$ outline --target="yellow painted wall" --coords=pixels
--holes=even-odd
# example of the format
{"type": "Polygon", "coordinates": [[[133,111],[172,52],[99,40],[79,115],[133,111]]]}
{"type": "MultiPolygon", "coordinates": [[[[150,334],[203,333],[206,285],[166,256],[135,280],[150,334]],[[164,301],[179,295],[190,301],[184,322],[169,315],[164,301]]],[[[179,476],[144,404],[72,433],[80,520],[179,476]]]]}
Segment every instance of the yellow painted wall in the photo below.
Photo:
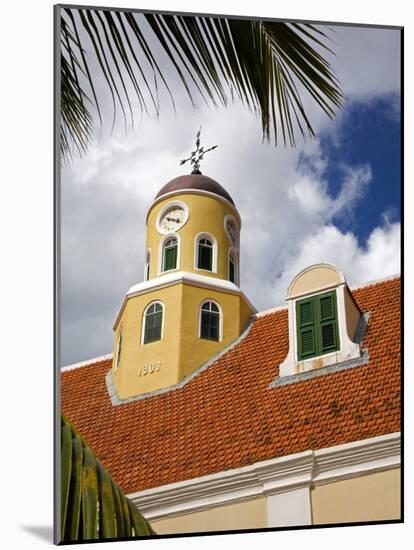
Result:
{"type": "Polygon", "coordinates": [[[266,499],[262,497],[243,502],[215,507],[206,510],[151,522],[151,524],[157,534],[169,534],[212,531],[262,528],[266,527],[266,499]]]}
{"type": "Polygon", "coordinates": [[[124,398],[154,390],[174,384],[178,381],[178,361],[180,346],[180,316],[176,313],[182,309],[182,285],[176,285],[141,295],[130,297],[127,301],[115,334],[115,352],[119,329],[123,329],[122,349],[119,367],[115,370],[115,358],[114,356],[113,375],[115,384],[119,397],[124,398]],[[161,340],[141,345],[142,326],[144,309],[155,300],[160,300],[164,305],[163,334],[161,340]],[[150,372],[151,364],[154,364],[154,371],[150,372]],[[157,362],[160,362],[160,367],[157,371],[157,362]],[[145,374],[144,365],[148,366],[145,374]]]}
{"type": "Polygon", "coordinates": [[[400,519],[400,469],[394,469],[318,486],[311,490],[313,524],[341,523],[396,519],[400,519]]]}
{"type": "Polygon", "coordinates": [[[178,200],[184,202],[189,210],[189,217],[185,225],[177,231],[181,239],[180,262],[176,270],[196,273],[228,280],[228,251],[231,245],[224,228],[224,220],[226,215],[232,215],[237,219],[235,209],[218,198],[199,194],[185,193],[166,198],[155,204],[149,212],[147,222],[147,233],[146,248],[151,250],[150,279],[159,276],[158,267],[161,263],[159,257],[160,253],[160,242],[165,238],[163,234],[158,233],[156,226],[157,216],[164,206],[173,201],[178,200]],[[218,250],[217,273],[194,269],[195,237],[202,232],[210,233],[215,237],[218,243],[218,250]]]}
{"type": "Polygon", "coordinates": [[[124,398],[137,395],[173,385],[192,372],[236,339],[247,324],[252,311],[241,296],[182,283],[177,283],[168,287],[154,290],[128,299],[115,333],[114,344],[114,366],[116,358],[116,347],[119,331],[122,326],[123,333],[122,350],[119,367],[113,370],[114,381],[119,397],[124,398]],[[215,301],[222,307],[222,340],[218,342],[200,339],[198,334],[199,326],[199,315],[201,303],[208,298],[215,301]],[[164,305],[164,323],[162,340],[142,345],[141,340],[144,309],[155,300],[160,300],[164,305]],[[149,371],[152,363],[154,372],[149,371]],[[143,365],[147,365],[146,373],[143,365]]]}
{"type": "Polygon", "coordinates": [[[345,311],[348,337],[352,340],[354,340],[354,338],[358,324],[361,314],[347,286],[344,290],[345,304],[345,311]]]}
{"type": "Polygon", "coordinates": [[[304,294],[309,294],[322,288],[337,284],[341,281],[337,270],[327,265],[318,265],[308,269],[296,279],[290,288],[288,295],[292,297],[304,294]]]}
{"type": "Polygon", "coordinates": [[[183,311],[181,327],[180,370],[181,377],[188,375],[210,358],[226,347],[238,337],[247,324],[252,311],[240,295],[228,294],[221,291],[202,288],[184,284],[182,305],[183,311]],[[200,339],[198,335],[199,319],[201,303],[206,300],[212,300],[218,303],[222,310],[222,340],[218,342],[200,339]]]}

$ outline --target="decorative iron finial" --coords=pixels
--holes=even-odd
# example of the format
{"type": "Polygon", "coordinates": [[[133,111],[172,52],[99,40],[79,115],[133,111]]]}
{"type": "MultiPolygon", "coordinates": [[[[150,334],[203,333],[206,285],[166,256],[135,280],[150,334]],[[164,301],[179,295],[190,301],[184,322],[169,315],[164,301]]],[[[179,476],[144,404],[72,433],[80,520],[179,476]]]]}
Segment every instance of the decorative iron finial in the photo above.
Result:
{"type": "Polygon", "coordinates": [[[200,163],[206,153],[211,151],[218,147],[218,145],[215,145],[205,150],[204,147],[200,147],[200,140],[201,126],[197,133],[196,138],[196,150],[191,152],[191,156],[187,158],[180,161],[180,165],[182,165],[189,161],[193,167],[191,174],[201,174],[200,167],[200,163]]]}

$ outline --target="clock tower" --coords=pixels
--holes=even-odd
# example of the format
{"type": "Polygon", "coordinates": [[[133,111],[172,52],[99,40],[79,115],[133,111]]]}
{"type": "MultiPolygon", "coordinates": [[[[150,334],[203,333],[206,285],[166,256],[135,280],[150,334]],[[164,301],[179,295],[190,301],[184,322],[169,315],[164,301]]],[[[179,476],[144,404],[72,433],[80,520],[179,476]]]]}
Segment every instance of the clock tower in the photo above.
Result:
{"type": "Polygon", "coordinates": [[[232,199],[221,184],[198,172],[175,178],[161,188],[149,208],[146,219],[147,224],[144,281],[133,286],[127,292],[114,325],[114,355],[111,376],[118,398],[122,400],[173,386],[193,373],[238,338],[248,325],[249,319],[256,311],[240,289],[240,240],[241,218],[232,199]]]}

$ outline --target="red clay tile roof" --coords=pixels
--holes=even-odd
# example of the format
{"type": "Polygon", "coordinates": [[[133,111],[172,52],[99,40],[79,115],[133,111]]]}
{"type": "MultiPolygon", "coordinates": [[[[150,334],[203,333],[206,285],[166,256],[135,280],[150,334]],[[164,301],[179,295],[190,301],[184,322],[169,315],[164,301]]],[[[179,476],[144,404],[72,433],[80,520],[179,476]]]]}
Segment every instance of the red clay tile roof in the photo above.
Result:
{"type": "Polygon", "coordinates": [[[400,280],[397,278],[361,288],[352,293],[363,312],[370,311],[371,315],[363,343],[370,356],[368,364],[289,385],[268,389],[288,351],[287,310],[280,310],[257,318],[245,339],[180,389],[127,404],[112,406],[104,380],[112,361],[106,360],[63,372],[61,391],[63,410],[127,494],[132,492],[243,466],[264,460],[312,449],[317,449],[400,431],[400,280]]]}

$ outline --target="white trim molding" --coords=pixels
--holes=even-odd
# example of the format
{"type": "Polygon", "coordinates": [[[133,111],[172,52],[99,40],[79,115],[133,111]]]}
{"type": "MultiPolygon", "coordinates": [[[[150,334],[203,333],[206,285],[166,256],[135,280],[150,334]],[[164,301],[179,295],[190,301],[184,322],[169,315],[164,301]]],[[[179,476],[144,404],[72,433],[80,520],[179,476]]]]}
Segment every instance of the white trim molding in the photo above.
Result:
{"type": "Polygon", "coordinates": [[[256,309],[237,285],[226,280],[191,272],[175,271],[172,270],[164,275],[133,285],[127,292],[113,326],[115,331],[120,320],[127,301],[129,298],[147,293],[150,290],[154,290],[164,288],[178,284],[186,284],[214,290],[218,290],[225,293],[238,295],[242,297],[252,310],[253,314],[257,313],[256,309]]]}
{"type": "Polygon", "coordinates": [[[128,497],[133,500],[148,520],[157,520],[205,510],[222,505],[245,501],[265,496],[267,504],[267,527],[311,525],[310,489],[318,485],[343,480],[400,467],[400,432],[375,437],[317,450],[312,450],[260,462],[247,466],[129,494],[128,497]]]}

